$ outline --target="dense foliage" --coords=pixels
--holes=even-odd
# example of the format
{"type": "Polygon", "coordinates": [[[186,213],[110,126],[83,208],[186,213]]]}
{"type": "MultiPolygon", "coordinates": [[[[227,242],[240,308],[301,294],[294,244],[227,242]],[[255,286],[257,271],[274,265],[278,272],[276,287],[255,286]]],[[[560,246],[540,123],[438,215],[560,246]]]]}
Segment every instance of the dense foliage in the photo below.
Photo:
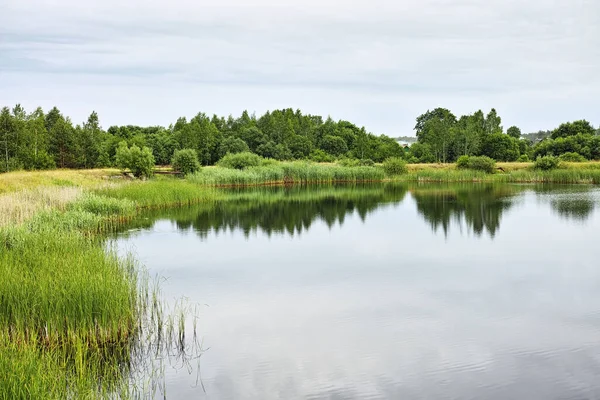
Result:
{"type": "Polygon", "coordinates": [[[495,160],[489,157],[485,156],[469,156],[463,155],[458,158],[457,163],[457,168],[462,169],[468,169],[486,172],[487,173],[493,173],[496,168],[496,164],[495,160]]]}
{"type": "Polygon", "coordinates": [[[195,150],[191,149],[183,149],[181,150],[176,150],[173,156],[171,163],[174,171],[178,172],[182,175],[186,175],[192,173],[194,173],[200,170],[200,166],[197,154],[195,150]]]}
{"type": "Polygon", "coordinates": [[[600,130],[596,130],[588,121],[582,120],[562,124],[553,131],[523,135],[518,127],[512,126],[504,133],[500,118],[494,108],[486,115],[480,110],[470,115],[465,115],[458,118],[447,109],[437,108],[419,116],[416,121],[415,129],[418,142],[411,145],[407,159],[411,162],[450,162],[458,160],[462,156],[486,156],[498,161],[526,161],[532,158],[549,155],[558,156],[567,153],[577,153],[587,159],[600,159],[600,130]]]}
{"type": "Polygon", "coordinates": [[[0,112],[0,172],[22,169],[86,168],[119,166],[117,152],[120,142],[125,142],[128,148],[149,149],[157,165],[165,165],[171,162],[175,151],[185,149],[195,150],[200,165],[213,165],[228,154],[251,152],[265,158],[280,160],[310,160],[318,162],[333,162],[341,159],[364,160],[380,163],[391,157],[401,158],[411,163],[454,162],[461,156],[486,156],[499,161],[519,161],[535,159],[539,156],[559,156],[566,153],[576,153],[589,160],[600,159],[600,131],[584,120],[564,123],[552,131],[523,134],[518,127],[512,126],[504,131],[501,118],[494,109],[486,114],[480,110],[472,114],[457,117],[449,109],[439,108],[429,111],[417,117],[415,128],[417,141],[404,150],[395,139],[383,135],[377,136],[347,121],[336,121],[288,109],[275,110],[258,117],[245,111],[239,118],[211,116],[200,113],[190,119],[183,117],[167,127],[113,126],[103,131],[97,115],[94,111],[84,123],[76,125],[55,107],[46,113],[40,108],[28,114],[19,104],[11,109],[4,107],[0,112]]]}
{"type": "Polygon", "coordinates": [[[176,150],[189,149],[196,151],[199,163],[203,165],[213,165],[227,154],[251,152],[267,158],[282,160],[307,159],[330,162],[340,157],[371,160],[380,163],[388,157],[404,157],[404,150],[394,139],[386,136],[377,136],[347,121],[335,121],[330,118],[302,114],[300,110],[285,109],[268,112],[259,117],[243,112],[240,118],[211,116],[201,113],[188,120],[184,116],[168,127],[113,126],[104,131],[100,125],[98,116],[94,111],[83,124],[76,125],[55,107],[46,113],[40,107],[29,114],[18,104],[12,110],[5,106],[0,113],[0,172],[21,169],[82,168],[117,166],[117,151],[121,142],[125,142],[128,148],[150,149],[157,165],[169,165],[176,150]]]}
{"type": "Polygon", "coordinates": [[[116,152],[116,165],[123,170],[128,170],[136,177],[148,177],[152,175],[153,169],[155,164],[155,160],[150,149],[147,147],[140,148],[136,145],[128,147],[126,142],[121,142],[116,152]]]}
{"type": "Polygon", "coordinates": [[[403,159],[395,157],[391,157],[383,161],[383,168],[387,176],[392,176],[404,174],[408,172],[407,168],[406,163],[403,159]]]}
{"type": "Polygon", "coordinates": [[[537,169],[548,171],[548,170],[552,170],[559,167],[560,163],[560,159],[556,157],[552,156],[544,156],[542,157],[538,156],[534,163],[534,168],[537,169]]]}

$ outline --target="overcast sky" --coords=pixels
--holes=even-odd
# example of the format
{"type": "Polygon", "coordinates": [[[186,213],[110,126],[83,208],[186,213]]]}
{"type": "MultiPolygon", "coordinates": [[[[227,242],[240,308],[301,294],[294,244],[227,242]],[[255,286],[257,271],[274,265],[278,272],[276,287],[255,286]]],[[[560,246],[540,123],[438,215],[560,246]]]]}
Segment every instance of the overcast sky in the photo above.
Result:
{"type": "Polygon", "coordinates": [[[100,0],[0,0],[0,105],[23,104],[29,111],[39,105],[46,110],[55,104],[78,124],[96,109],[105,128],[114,124],[167,125],[180,116],[192,116],[199,112],[239,115],[244,108],[260,114],[269,109],[290,107],[363,125],[372,132],[393,135],[413,134],[414,118],[426,110],[442,105],[459,115],[496,107],[506,127],[517,124],[524,132],[551,129],[563,121],[584,118],[600,126],[600,0],[345,0],[257,0],[100,0]]]}

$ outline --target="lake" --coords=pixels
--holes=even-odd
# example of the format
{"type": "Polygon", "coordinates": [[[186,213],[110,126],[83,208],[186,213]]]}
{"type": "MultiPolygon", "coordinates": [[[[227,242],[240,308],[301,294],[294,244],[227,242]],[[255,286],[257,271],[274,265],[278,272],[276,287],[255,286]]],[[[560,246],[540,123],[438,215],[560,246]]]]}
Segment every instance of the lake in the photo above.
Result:
{"type": "Polygon", "coordinates": [[[198,365],[167,364],[162,388],[168,398],[236,399],[600,399],[600,289],[600,188],[591,186],[533,186],[477,184],[453,185],[371,185],[359,186],[324,186],[259,188],[229,191],[230,200],[217,204],[149,213],[115,238],[119,251],[131,251],[154,275],[164,276],[161,285],[166,302],[184,301],[195,306],[198,328],[204,350],[198,365]]]}

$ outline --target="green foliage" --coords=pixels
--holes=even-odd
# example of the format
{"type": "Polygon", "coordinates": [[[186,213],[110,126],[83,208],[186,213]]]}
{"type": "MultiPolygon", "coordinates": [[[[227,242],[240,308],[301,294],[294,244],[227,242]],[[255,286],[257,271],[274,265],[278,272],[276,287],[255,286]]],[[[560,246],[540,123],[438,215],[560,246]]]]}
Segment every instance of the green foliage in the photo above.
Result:
{"type": "Polygon", "coordinates": [[[226,154],[222,159],[217,162],[217,165],[220,167],[234,169],[242,169],[250,167],[254,167],[259,166],[263,162],[264,158],[256,154],[249,152],[243,152],[241,153],[232,154],[230,153],[226,154]]]}
{"type": "Polygon", "coordinates": [[[496,166],[496,161],[490,157],[484,156],[461,156],[457,161],[457,169],[468,169],[477,171],[481,171],[487,173],[494,173],[496,166]]]}
{"type": "Polygon", "coordinates": [[[395,157],[384,160],[383,165],[383,169],[386,175],[391,176],[406,174],[408,171],[405,160],[395,157]]]}
{"type": "Polygon", "coordinates": [[[469,165],[470,157],[466,155],[465,155],[458,157],[456,164],[458,169],[465,169],[469,168],[469,165]]]}
{"type": "Polygon", "coordinates": [[[193,149],[182,149],[174,152],[171,163],[174,170],[178,172],[183,175],[194,173],[200,170],[200,165],[196,151],[193,149]]]}
{"type": "Polygon", "coordinates": [[[221,143],[219,147],[219,153],[221,158],[229,153],[232,154],[240,153],[249,152],[249,148],[248,144],[239,138],[233,137],[226,137],[221,143]]]}
{"type": "Polygon", "coordinates": [[[579,154],[574,152],[567,152],[560,155],[559,158],[560,161],[571,162],[583,162],[587,161],[586,158],[579,154]]]}
{"type": "Polygon", "coordinates": [[[521,135],[521,131],[518,127],[514,126],[512,126],[508,128],[507,133],[510,136],[516,139],[520,139],[521,135]]]}
{"type": "Polygon", "coordinates": [[[348,147],[346,143],[343,138],[337,136],[329,135],[324,136],[322,141],[321,148],[328,153],[337,156],[344,154],[348,151],[348,147]]]}
{"type": "Polygon", "coordinates": [[[335,161],[335,157],[331,155],[320,149],[313,149],[309,155],[309,159],[316,162],[331,162],[335,161]]]}
{"type": "Polygon", "coordinates": [[[495,167],[496,163],[494,159],[486,156],[470,156],[468,163],[468,168],[473,170],[480,171],[487,173],[492,173],[495,171],[495,167]]]}
{"type": "Polygon", "coordinates": [[[411,145],[409,150],[410,156],[414,157],[418,163],[431,163],[435,162],[435,157],[432,152],[429,144],[416,142],[411,145]]]}
{"type": "Polygon", "coordinates": [[[526,154],[522,154],[517,160],[517,162],[529,162],[530,160],[528,155],[526,154]]]}
{"type": "Polygon", "coordinates": [[[546,171],[551,170],[558,168],[560,164],[560,160],[558,157],[550,156],[544,156],[542,157],[538,156],[535,161],[534,164],[534,168],[537,169],[546,171]]]}
{"type": "Polygon", "coordinates": [[[552,132],[552,139],[565,138],[570,136],[583,135],[595,135],[595,130],[588,121],[584,120],[579,120],[577,121],[564,123],[562,124],[552,132]]]}
{"type": "Polygon", "coordinates": [[[147,146],[142,149],[135,145],[129,148],[128,148],[125,142],[121,142],[116,153],[116,165],[123,170],[130,170],[135,177],[149,177],[152,175],[155,161],[151,151],[147,146]]]}
{"type": "Polygon", "coordinates": [[[482,146],[482,154],[499,161],[516,161],[520,154],[519,145],[518,140],[508,135],[500,133],[493,134],[489,134],[484,138],[482,146]]]}

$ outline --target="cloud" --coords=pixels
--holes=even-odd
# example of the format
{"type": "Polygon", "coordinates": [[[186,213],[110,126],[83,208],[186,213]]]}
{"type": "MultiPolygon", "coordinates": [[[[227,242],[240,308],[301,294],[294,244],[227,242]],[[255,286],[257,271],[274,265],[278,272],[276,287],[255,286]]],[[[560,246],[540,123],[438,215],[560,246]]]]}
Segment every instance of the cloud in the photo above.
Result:
{"type": "Polygon", "coordinates": [[[33,107],[37,97],[26,97],[24,87],[52,75],[53,84],[35,84],[40,97],[51,98],[51,87],[59,83],[67,95],[50,99],[67,113],[81,119],[93,109],[102,108],[101,117],[111,123],[149,124],[159,114],[163,123],[172,122],[180,115],[151,104],[139,86],[156,87],[184,112],[195,114],[203,104],[209,104],[216,113],[237,113],[246,108],[260,113],[271,107],[299,107],[311,112],[355,121],[371,130],[393,134],[409,134],[415,117],[426,109],[441,105],[461,114],[496,106],[507,124],[519,124],[525,131],[549,128],[562,120],[580,118],[594,119],[598,103],[600,52],[600,5],[595,1],[570,2],[566,0],[520,2],[493,0],[360,1],[346,2],[331,0],[297,2],[225,0],[217,5],[188,0],[167,1],[87,1],[7,0],[0,20],[0,85],[8,88],[0,93],[2,104],[20,102],[33,107]],[[103,97],[110,86],[132,101],[124,104],[103,97]],[[145,116],[132,110],[136,102],[144,103],[149,115],[145,116]],[[212,99],[203,97],[216,92],[223,93],[212,99]],[[236,100],[227,99],[224,92],[236,96],[236,100]]]}

